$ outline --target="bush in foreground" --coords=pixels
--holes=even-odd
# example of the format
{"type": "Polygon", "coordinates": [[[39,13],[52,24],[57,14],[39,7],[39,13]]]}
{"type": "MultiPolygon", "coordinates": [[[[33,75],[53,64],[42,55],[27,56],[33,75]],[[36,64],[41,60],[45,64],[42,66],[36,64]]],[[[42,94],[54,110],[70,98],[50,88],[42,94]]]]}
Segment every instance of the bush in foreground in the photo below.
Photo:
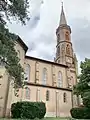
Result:
{"type": "Polygon", "coordinates": [[[29,119],[40,118],[38,119],[44,118],[46,112],[46,108],[45,103],[41,102],[32,102],[22,101],[24,102],[20,102],[14,103],[12,104],[11,109],[12,118],[25,118],[23,119],[27,118],[29,119]]]}
{"type": "Polygon", "coordinates": [[[90,119],[90,108],[84,107],[81,107],[77,108],[72,108],[70,111],[72,117],[78,119],[90,119]]]}

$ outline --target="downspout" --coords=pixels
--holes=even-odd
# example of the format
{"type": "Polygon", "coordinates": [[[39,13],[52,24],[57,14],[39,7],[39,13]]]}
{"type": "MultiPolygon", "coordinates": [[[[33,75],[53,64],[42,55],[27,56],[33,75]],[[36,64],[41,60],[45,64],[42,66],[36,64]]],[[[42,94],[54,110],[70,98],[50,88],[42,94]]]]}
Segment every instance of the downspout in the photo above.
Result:
{"type": "Polygon", "coordinates": [[[57,116],[57,91],[56,93],[56,118],[57,116]]]}
{"type": "Polygon", "coordinates": [[[58,113],[57,107],[58,109],[57,105],[58,107],[57,102],[58,99],[57,98],[58,91],[56,91],[56,117],[58,117],[57,111],[58,113]]]}

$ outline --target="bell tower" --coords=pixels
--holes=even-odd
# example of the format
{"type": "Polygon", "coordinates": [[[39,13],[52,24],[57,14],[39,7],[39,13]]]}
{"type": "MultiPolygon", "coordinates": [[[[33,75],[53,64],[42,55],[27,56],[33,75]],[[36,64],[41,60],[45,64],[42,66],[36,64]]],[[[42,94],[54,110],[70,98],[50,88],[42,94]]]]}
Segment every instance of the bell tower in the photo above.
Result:
{"type": "Polygon", "coordinates": [[[67,77],[67,81],[66,79],[67,83],[67,87],[71,87],[70,88],[74,85],[76,84],[77,80],[77,59],[75,53],[74,54],[71,40],[71,29],[69,25],[67,23],[64,11],[63,4],[62,4],[61,8],[61,12],[59,25],[57,29],[56,30],[57,41],[56,50],[56,55],[55,62],[59,64],[63,64],[68,66],[68,69],[66,69],[67,77]]]}
{"type": "MultiPolygon", "coordinates": [[[[64,11],[63,4],[62,2],[61,12],[59,25],[56,31],[57,40],[56,51],[56,55],[55,62],[59,64],[63,64],[68,66],[69,67],[65,69],[66,71],[66,87],[71,89],[73,88],[73,84],[74,86],[77,82],[77,72],[78,74],[77,67],[78,69],[77,65],[78,67],[77,63],[77,59],[75,53],[74,54],[71,40],[71,29],[69,25],[67,23],[64,11]]],[[[77,105],[77,97],[75,96],[73,96],[73,106],[76,105],[77,105]]]]}
{"type": "Polygon", "coordinates": [[[56,51],[56,57],[55,62],[62,64],[71,64],[73,61],[73,52],[71,40],[71,29],[69,25],[67,25],[67,23],[63,7],[63,2],[62,5],[60,19],[59,25],[56,31],[57,40],[56,51]]]}

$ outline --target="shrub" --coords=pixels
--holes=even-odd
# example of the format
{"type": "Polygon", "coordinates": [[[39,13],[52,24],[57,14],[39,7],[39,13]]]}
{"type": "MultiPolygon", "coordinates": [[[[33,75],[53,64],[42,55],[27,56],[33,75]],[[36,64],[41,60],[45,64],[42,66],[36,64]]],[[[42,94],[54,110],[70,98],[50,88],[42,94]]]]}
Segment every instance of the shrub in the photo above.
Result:
{"type": "Polygon", "coordinates": [[[89,92],[84,92],[83,95],[83,103],[86,107],[90,108],[90,90],[87,91],[89,92]]]}
{"type": "Polygon", "coordinates": [[[78,119],[90,119],[90,108],[85,107],[82,107],[78,108],[72,108],[70,111],[72,117],[78,119]]]}
{"type": "Polygon", "coordinates": [[[23,119],[27,118],[29,119],[40,118],[38,119],[44,118],[46,112],[46,108],[45,103],[41,102],[30,102],[25,101],[21,102],[13,103],[11,106],[11,110],[12,118],[25,118],[23,119]]]}

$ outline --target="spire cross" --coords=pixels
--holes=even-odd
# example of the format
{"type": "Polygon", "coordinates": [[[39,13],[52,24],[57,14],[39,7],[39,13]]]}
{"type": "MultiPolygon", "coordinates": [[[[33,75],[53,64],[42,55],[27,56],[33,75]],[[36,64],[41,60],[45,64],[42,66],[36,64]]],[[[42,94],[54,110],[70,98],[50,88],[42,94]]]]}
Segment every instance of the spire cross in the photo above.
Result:
{"type": "Polygon", "coordinates": [[[61,3],[63,8],[63,1],[61,3]]]}

